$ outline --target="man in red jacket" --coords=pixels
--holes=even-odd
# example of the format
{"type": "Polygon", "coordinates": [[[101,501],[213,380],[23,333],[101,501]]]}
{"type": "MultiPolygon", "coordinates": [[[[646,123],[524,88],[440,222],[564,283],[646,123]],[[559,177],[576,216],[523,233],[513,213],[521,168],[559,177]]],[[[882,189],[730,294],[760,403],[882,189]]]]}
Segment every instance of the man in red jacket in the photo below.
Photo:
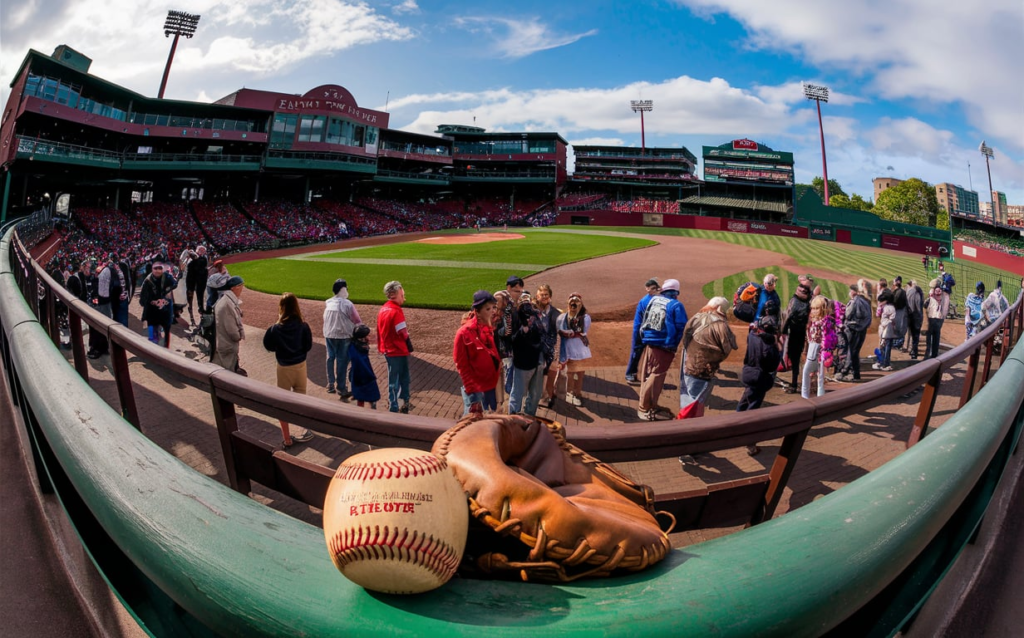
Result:
{"type": "Polygon", "coordinates": [[[462,391],[465,415],[472,411],[495,411],[497,407],[496,388],[500,375],[501,359],[497,349],[491,326],[496,306],[496,299],[489,291],[481,290],[474,294],[472,312],[465,317],[461,326],[456,333],[453,346],[453,359],[463,384],[462,391]]]}
{"type": "Polygon", "coordinates": [[[408,413],[412,406],[409,401],[410,389],[409,355],[413,351],[402,306],[406,300],[404,290],[399,281],[389,281],[384,288],[384,293],[388,299],[377,315],[378,351],[386,357],[388,372],[388,386],[389,408],[391,412],[408,413]]]}

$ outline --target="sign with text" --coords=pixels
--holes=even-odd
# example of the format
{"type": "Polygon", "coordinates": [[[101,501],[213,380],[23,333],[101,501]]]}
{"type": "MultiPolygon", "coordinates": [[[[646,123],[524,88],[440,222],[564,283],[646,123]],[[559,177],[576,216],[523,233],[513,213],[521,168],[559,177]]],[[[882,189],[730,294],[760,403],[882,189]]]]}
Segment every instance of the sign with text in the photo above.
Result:
{"type": "Polygon", "coordinates": [[[651,213],[643,213],[643,226],[653,226],[660,227],[664,225],[664,221],[663,214],[651,213]]]}

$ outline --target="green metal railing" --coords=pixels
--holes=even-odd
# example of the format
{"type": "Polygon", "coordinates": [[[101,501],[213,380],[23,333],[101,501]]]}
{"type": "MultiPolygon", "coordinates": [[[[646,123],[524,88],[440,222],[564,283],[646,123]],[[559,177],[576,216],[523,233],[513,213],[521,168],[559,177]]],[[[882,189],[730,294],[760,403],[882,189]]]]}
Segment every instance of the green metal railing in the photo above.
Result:
{"type": "MultiPolygon", "coordinates": [[[[0,241],[0,352],[12,393],[36,443],[41,480],[55,488],[88,549],[128,607],[153,634],[214,633],[239,636],[356,635],[385,632],[395,635],[521,635],[529,630],[562,635],[619,635],[816,636],[826,634],[891,635],[906,623],[973,534],[1024,424],[1024,343],[1004,355],[998,371],[960,411],[901,456],[842,489],[788,514],[726,537],[673,551],[662,564],[632,576],[566,585],[544,585],[457,579],[434,592],[412,598],[372,594],[345,580],[329,561],[322,530],[266,507],[197,472],[151,442],[93,392],[60,353],[41,324],[38,294],[39,272],[11,246],[11,233],[0,241]],[[126,592],[123,571],[137,572],[126,592]],[[115,556],[97,550],[105,543],[116,549],[115,556]]],[[[210,386],[231,385],[230,373],[208,368],[210,386]]],[[[980,337],[972,355],[976,370],[980,337]]]]}

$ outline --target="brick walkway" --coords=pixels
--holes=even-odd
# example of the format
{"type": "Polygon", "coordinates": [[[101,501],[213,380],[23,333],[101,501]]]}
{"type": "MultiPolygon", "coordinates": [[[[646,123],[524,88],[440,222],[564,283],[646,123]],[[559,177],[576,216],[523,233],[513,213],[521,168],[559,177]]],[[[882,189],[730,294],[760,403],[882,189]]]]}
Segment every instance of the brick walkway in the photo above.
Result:
{"type": "MultiPolygon", "coordinates": [[[[915,395],[817,428],[811,432],[778,509],[779,514],[819,498],[866,474],[902,452],[920,397],[915,395]]],[[[209,394],[183,384],[176,376],[130,357],[129,362],[144,434],[191,467],[226,484],[227,480],[209,394]]],[[[760,455],[750,457],[743,448],[699,455],[692,464],[684,465],[676,458],[616,464],[619,469],[638,482],[648,484],[657,492],[681,491],[730,480],[767,473],[782,440],[762,442],[760,455]]],[[[637,390],[623,382],[624,367],[605,367],[588,370],[584,385],[584,405],[577,408],[560,399],[551,411],[541,407],[538,414],[578,428],[597,421],[621,422],[624,427],[640,422],[636,416],[637,390]]],[[[458,379],[450,357],[415,352],[411,362],[413,413],[456,420],[463,410],[458,379]]],[[[276,381],[276,365],[273,355],[262,348],[263,329],[247,326],[240,360],[250,377],[273,385],[276,381]]],[[[367,449],[365,445],[319,435],[312,442],[292,448],[294,454],[306,460],[335,468],[348,455],[367,449]]],[[[742,389],[736,371],[722,370],[707,410],[709,414],[733,411],[742,389]]],[[[320,511],[256,485],[254,499],[315,525],[320,525],[320,511]]],[[[309,396],[317,400],[338,401],[337,395],[326,393],[325,348],[322,339],[315,339],[309,358],[309,396]]],[[[963,371],[961,366],[947,374],[932,423],[937,426],[956,410],[963,371]]],[[[240,408],[240,428],[269,442],[280,442],[280,430],[275,420],[240,408]]],[[[90,383],[115,409],[119,406],[107,356],[90,362],[90,383]]],[[[722,535],[733,529],[709,529],[672,535],[673,543],[678,547],[722,535]]],[[[171,349],[198,361],[205,358],[180,328],[175,328],[171,349]]],[[[678,363],[662,395],[661,405],[676,410],[678,405],[678,363]]],[[[386,366],[382,355],[370,355],[385,397],[377,408],[386,410],[386,366]]],[[[777,387],[768,393],[768,405],[795,400],[777,387]]],[[[828,391],[841,391],[844,384],[828,383],[828,391]]],[[[141,333],[141,326],[133,316],[131,327],[141,333]]],[[[893,364],[898,368],[911,362],[897,359],[893,364]]],[[[878,377],[867,368],[865,381],[878,377]]]]}

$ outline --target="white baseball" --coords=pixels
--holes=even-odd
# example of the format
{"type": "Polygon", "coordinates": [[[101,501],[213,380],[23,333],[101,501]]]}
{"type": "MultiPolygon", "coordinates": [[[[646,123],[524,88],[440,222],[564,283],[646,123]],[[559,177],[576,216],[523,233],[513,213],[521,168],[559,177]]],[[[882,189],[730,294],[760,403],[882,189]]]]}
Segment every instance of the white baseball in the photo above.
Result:
{"type": "Polygon", "coordinates": [[[429,452],[403,448],[385,448],[358,454],[345,460],[334,474],[325,499],[323,518],[326,541],[333,563],[347,578],[369,590],[394,594],[419,593],[438,588],[451,578],[460,563],[465,546],[468,528],[468,506],[465,492],[446,461],[429,452]]]}

